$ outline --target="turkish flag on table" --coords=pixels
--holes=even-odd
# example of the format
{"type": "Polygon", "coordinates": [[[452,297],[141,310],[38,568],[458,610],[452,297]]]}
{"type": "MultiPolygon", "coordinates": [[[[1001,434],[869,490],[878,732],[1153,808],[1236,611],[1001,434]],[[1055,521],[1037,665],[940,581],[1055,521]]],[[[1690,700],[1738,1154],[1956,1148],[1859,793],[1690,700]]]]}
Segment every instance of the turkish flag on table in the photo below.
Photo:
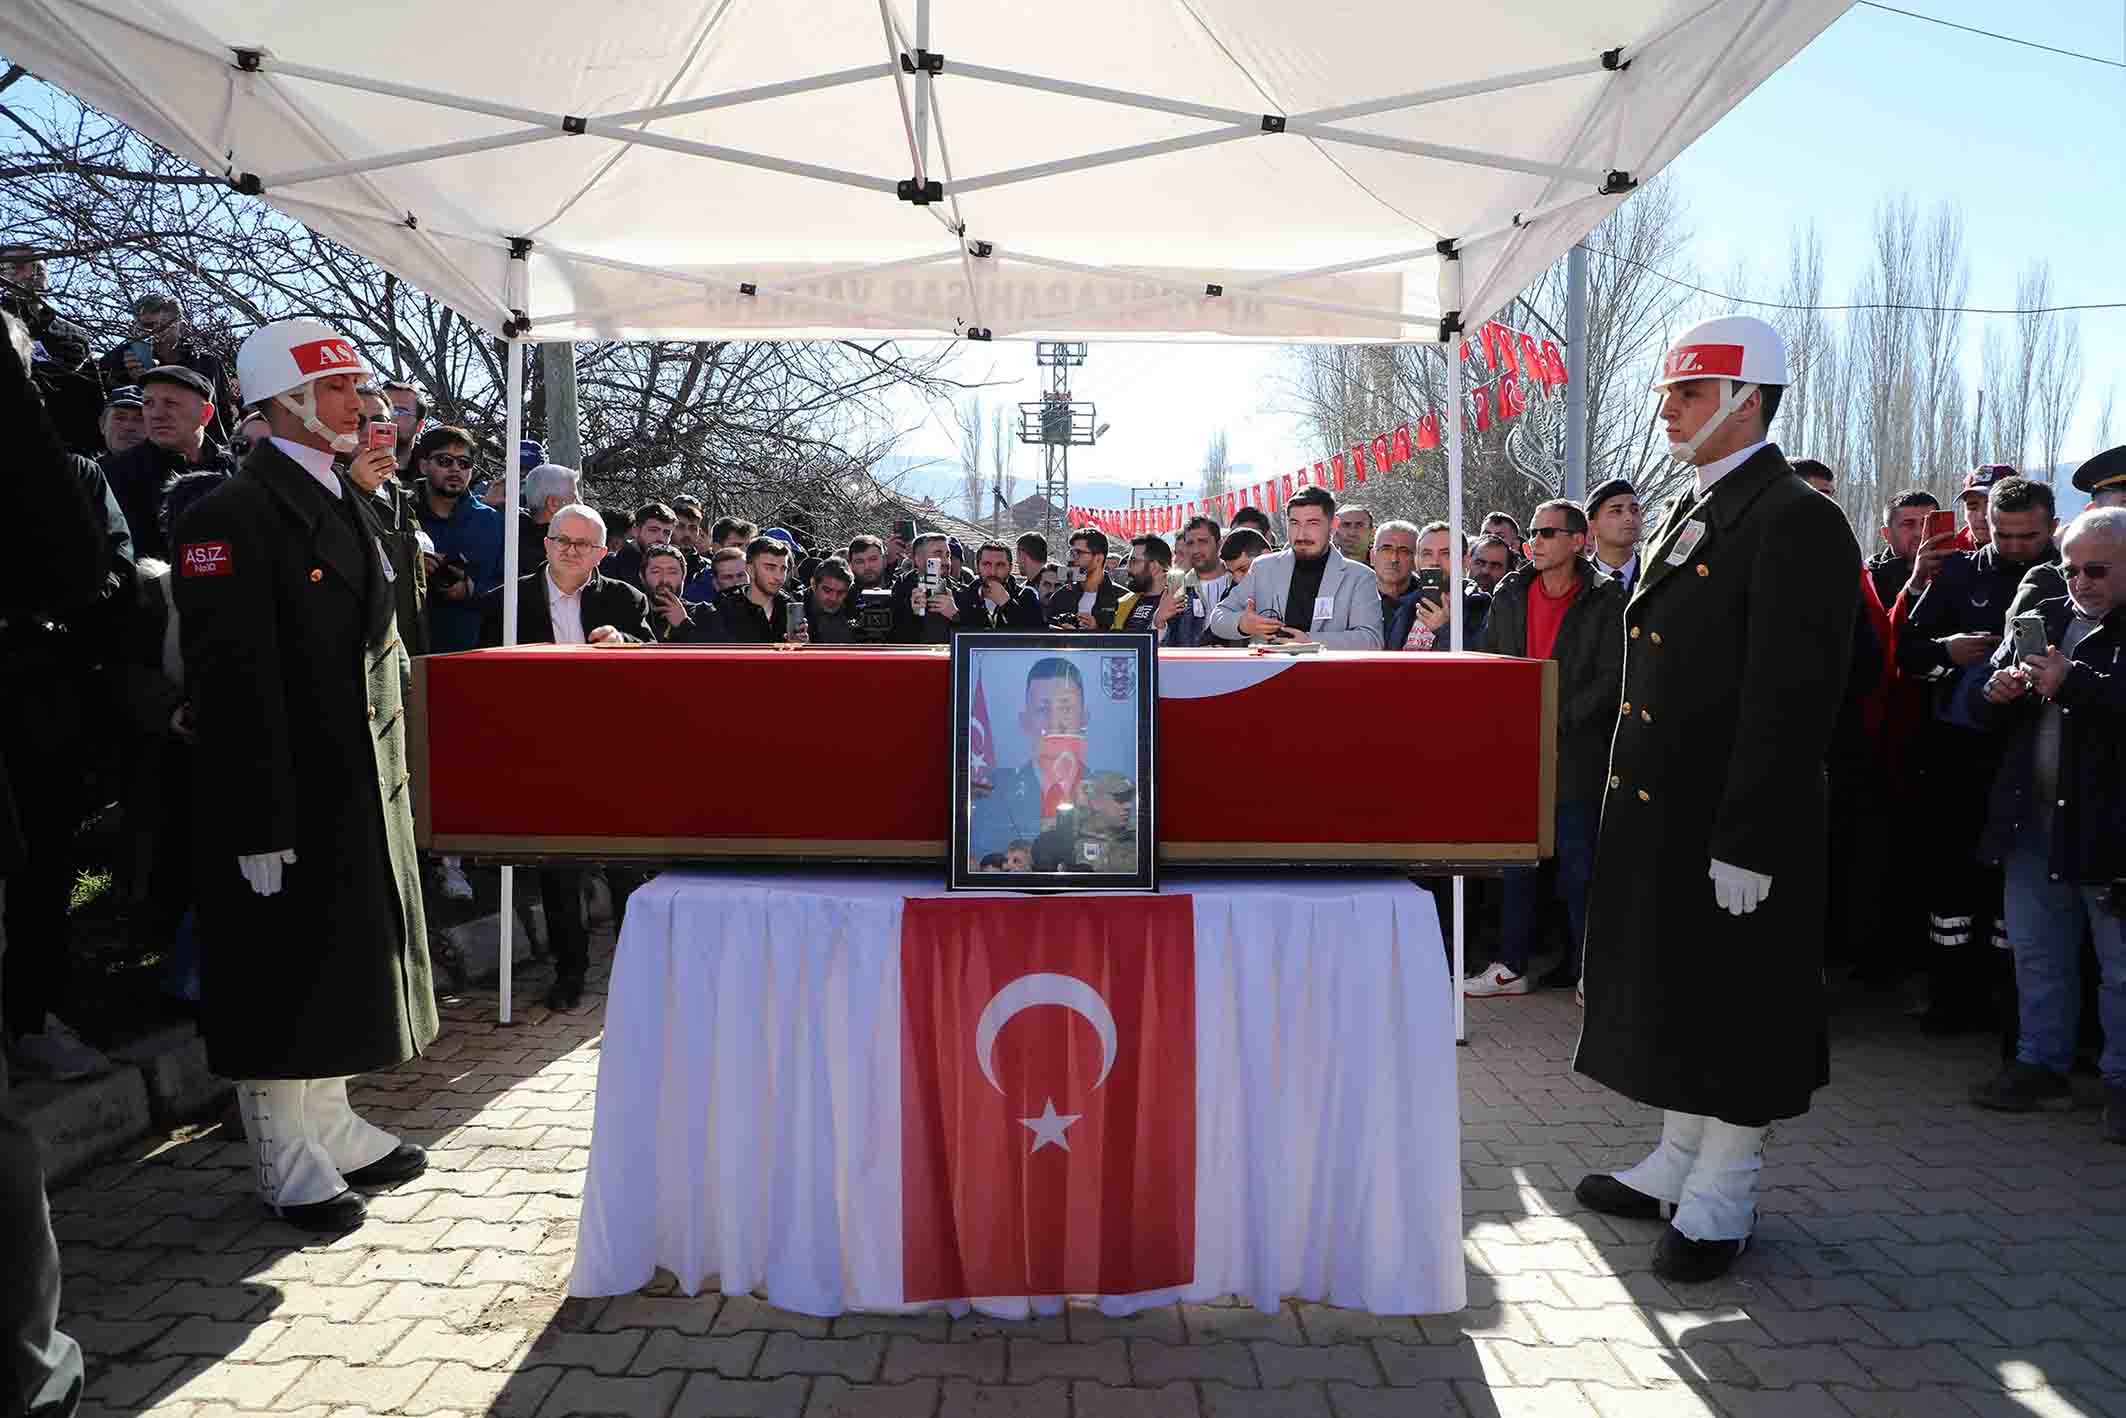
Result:
{"type": "Polygon", "coordinates": [[[1194,908],[1188,895],[1081,898],[1067,913],[1040,899],[906,899],[901,940],[903,1299],[907,1302],[992,1296],[1133,1293],[1187,1285],[1195,1268],[1195,1159],[1194,908]]]}

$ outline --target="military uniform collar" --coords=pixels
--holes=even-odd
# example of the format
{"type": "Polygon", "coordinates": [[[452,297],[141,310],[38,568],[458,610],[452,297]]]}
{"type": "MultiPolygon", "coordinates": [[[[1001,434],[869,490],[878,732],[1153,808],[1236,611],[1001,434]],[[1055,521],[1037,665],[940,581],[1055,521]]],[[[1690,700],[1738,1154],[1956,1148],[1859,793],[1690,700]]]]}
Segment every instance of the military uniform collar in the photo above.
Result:
{"type": "Polygon", "coordinates": [[[1744,466],[1756,452],[1768,446],[1768,439],[1759,441],[1711,463],[1703,465],[1696,470],[1696,484],[1698,495],[1702,498],[1709,495],[1715,485],[1728,474],[1744,466]]]}

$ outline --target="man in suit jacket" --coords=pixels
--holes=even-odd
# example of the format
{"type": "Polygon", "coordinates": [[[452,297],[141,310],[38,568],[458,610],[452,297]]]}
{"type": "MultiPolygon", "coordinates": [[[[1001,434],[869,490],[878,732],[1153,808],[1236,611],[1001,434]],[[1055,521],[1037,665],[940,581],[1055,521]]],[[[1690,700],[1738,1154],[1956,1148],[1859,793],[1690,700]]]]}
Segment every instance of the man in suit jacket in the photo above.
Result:
{"type": "MultiPolygon", "coordinates": [[[[589,506],[573,504],[554,514],[547,531],[548,564],[518,580],[518,643],[610,645],[645,643],[655,639],[649,622],[646,596],[632,585],[601,575],[597,567],[606,550],[604,519],[589,506]]],[[[536,873],[557,974],[546,1000],[548,1009],[565,1012],[580,1005],[588,962],[588,931],[581,909],[581,869],[540,868],[536,873]]],[[[482,646],[500,646],[503,639],[503,587],[482,598],[482,646]]]]}
{"type": "Polygon", "coordinates": [[[1575,1069],[1665,1114],[1660,1148],[1630,1171],[1585,1177],[1577,1192],[1586,1205],[1612,1215],[1658,1221],[1664,1202],[1677,1208],[1653,1255],[1656,1274],[1688,1283],[1724,1274],[1750,1235],[1764,1136],[1770,1122],[1803,1114],[1829,1075],[1824,988],[1826,754],[1849,676],[1857,546],[1840,510],[1796,475],[1765,433],[1787,382],[1783,343],[1764,321],[1730,316],[1693,327],[1668,354],[1658,383],[1672,458],[1696,467],[1695,486],[1676,499],[1643,549],[1643,571],[1625,608],[1625,663],[1587,911],[1585,1024],[1575,1069]]]}
{"type": "Polygon", "coordinates": [[[1330,544],[1335,505],[1332,494],[1317,486],[1301,490],[1286,505],[1289,540],[1287,549],[1256,558],[1239,587],[1211,614],[1205,633],[1231,639],[1263,636],[1280,643],[1317,642],[1330,649],[1380,650],[1384,639],[1376,575],[1366,563],[1348,560],[1330,544]]]}

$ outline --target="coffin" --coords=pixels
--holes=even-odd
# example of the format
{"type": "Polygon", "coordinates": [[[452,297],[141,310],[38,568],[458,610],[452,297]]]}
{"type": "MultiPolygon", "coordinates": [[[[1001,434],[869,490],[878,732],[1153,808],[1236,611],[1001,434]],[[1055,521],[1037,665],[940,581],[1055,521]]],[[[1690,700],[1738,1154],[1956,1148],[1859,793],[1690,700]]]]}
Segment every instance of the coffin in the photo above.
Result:
{"type": "MultiPolygon", "coordinates": [[[[950,820],[950,655],[941,647],[719,648],[533,646],[421,658],[414,667],[416,817],[421,845],[437,852],[516,861],[818,860],[946,863],[950,820]]],[[[1468,654],[1336,653],[1297,657],[1173,649],[1159,653],[1159,857],[1166,864],[1479,865],[1534,861],[1553,850],[1556,664],[1468,654]]]]}

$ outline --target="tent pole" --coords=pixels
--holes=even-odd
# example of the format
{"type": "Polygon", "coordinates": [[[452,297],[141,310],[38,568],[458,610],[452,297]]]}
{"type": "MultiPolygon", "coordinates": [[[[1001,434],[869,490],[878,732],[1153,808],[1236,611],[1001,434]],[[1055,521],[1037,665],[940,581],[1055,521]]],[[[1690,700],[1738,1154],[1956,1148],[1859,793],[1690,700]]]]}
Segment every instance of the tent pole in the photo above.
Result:
{"type": "MultiPolygon", "coordinates": [[[[505,464],[506,490],[502,593],[504,646],[518,644],[518,598],[516,587],[522,559],[517,520],[521,503],[522,448],[524,420],[524,343],[512,335],[507,343],[507,400],[505,464]]],[[[514,930],[514,868],[504,865],[500,875],[499,1023],[511,1023],[512,1007],[514,930]]],[[[522,263],[523,257],[514,257],[513,269],[522,263]]],[[[512,300],[517,298],[513,280],[512,300]]]]}
{"type": "Polygon", "coordinates": [[[1513,89],[1601,71],[1608,66],[1604,56],[1596,55],[1589,58],[1533,70],[1520,71],[1401,95],[1357,102],[1288,116],[1288,128],[1301,122],[1316,124],[1413,108],[1450,100],[1513,89]]]}
{"type": "Polygon", "coordinates": [[[1599,188],[1607,181],[1608,170],[1552,164],[1478,150],[1400,139],[1331,126],[1291,121],[1286,130],[1319,141],[1342,143],[1470,166],[1525,173],[1557,180],[1577,181],[1599,188]]]}
{"type": "Polygon", "coordinates": [[[1568,253],[1566,341],[1569,376],[1566,393],[1566,433],[1564,498],[1584,503],[1587,493],[1587,388],[1586,346],[1588,335],[1588,284],[1587,249],[1584,242],[1575,242],[1568,253]]]}
{"type": "MultiPolygon", "coordinates": [[[[931,75],[927,69],[920,69],[915,76],[914,121],[916,135],[918,172],[927,172],[931,99],[931,75]]],[[[930,0],[916,0],[916,47],[927,51],[931,46],[930,0]]]]}
{"type": "Polygon", "coordinates": [[[378,171],[430,161],[547,141],[568,136],[559,128],[531,128],[494,136],[456,141],[282,172],[259,174],[260,185],[269,192],[303,183],[378,171]]]}
{"type": "MultiPolygon", "coordinates": [[[[1463,341],[1458,329],[1446,344],[1449,397],[1445,414],[1447,425],[1449,524],[1449,606],[1452,650],[1459,653],[1464,647],[1464,618],[1462,613],[1463,541],[1463,376],[1461,356],[1463,341]]],[[[1466,1002],[1462,983],[1466,974],[1465,951],[1466,921],[1464,877],[1457,873],[1452,882],[1454,969],[1450,985],[1454,994],[1455,1031],[1458,1043],[1467,1043],[1466,1002]]]]}

